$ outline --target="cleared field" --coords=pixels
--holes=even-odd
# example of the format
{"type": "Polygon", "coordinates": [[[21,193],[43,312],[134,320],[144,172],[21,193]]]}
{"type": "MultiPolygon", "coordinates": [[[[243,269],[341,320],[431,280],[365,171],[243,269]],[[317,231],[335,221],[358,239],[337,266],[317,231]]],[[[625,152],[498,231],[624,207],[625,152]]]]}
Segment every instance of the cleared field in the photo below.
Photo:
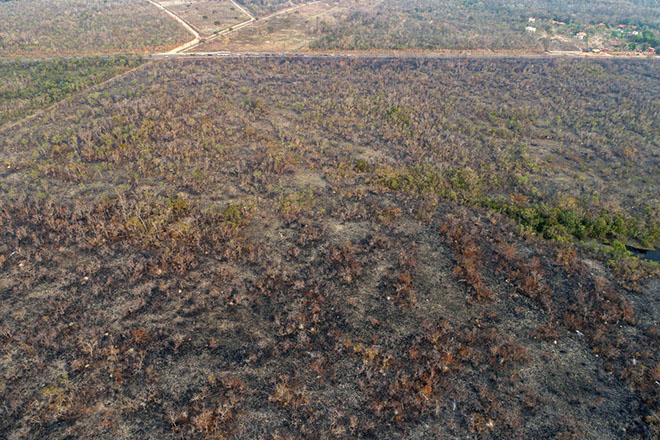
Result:
{"type": "Polygon", "coordinates": [[[0,57],[45,57],[75,55],[96,55],[138,53],[143,54],[170,49],[189,40],[190,36],[183,28],[162,11],[147,2],[128,0],[25,0],[0,2],[0,57]]]}
{"type": "Polygon", "coordinates": [[[224,29],[247,20],[249,17],[241,11],[228,0],[202,1],[183,1],[176,0],[172,1],[161,1],[160,4],[166,7],[186,21],[195,28],[203,35],[210,35],[217,31],[224,29]]]}
{"type": "Polygon", "coordinates": [[[306,3],[309,1],[307,0],[238,0],[237,2],[246,7],[257,17],[263,17],[278,11],[294,6],[306,3]]]}
{"type": "Polygon", "coordinates": [[[338,4],[326,2],[320,2],[303,6],[290,12],[283,13],[261,19],[246,27],[214,39],[198,47],[193,51],[218,51],[222,50],[237,51],[292,51],[306,48],[322,34],[325,25],[336,22],[336,14],[349,10],[346,3],[338,4]]]}

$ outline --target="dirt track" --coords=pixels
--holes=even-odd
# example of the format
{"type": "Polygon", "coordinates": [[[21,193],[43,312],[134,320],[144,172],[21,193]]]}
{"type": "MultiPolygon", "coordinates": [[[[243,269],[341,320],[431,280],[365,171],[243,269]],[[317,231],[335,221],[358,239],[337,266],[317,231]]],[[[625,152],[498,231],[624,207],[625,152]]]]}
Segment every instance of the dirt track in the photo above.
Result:
{"type": "MultiPolygon", "coordinates": [[[[147,1],[168,14],[186,28],[189,32],[193,34],[195,38],[192,40],[167,52],[167,54],[177,54],[193,48],[199,45],[202,41],[202,37],[199,31],[195,27],[180,16],[157,2],[150,0],[147,1]]],[[[245,9],[233,0],[229,1],[243,13],[249,17],[249,19],[237,25],[229,27],[221,31],[209,39],[213,39],[219,36],[239,29],[248,25],[257,19],[245,9]]]]}

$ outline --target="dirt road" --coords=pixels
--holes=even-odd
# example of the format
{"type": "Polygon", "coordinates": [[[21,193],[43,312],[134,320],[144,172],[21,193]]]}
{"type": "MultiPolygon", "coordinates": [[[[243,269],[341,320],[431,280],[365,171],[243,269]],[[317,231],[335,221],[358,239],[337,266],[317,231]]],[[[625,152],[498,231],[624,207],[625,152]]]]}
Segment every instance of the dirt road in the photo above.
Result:
{"type": "MultiPolygon", "coordinates": [[[[645,55],[616,55],[575,52],[554,51],[543,53],[507,53],[421,52],[417,53],[407,52],[373,52],[369,53],[351,52],[342,53],[296,52],[238,52],[182,53],[198,46],[203,42],[212,40],[250,25],[257,20],[254,16],[234,1],[230,0],[239,10],[250,18],[246,21],[226,29],[205,40],[195,28],[179,16],[153,0],[146,0],[165,12],[180,23],[193,35],[194,39],[166,53],[153,54],[145,57],[152,60],[175,58],[285,58],[293,59],[300,58],[352,58],[371,59],[414,58],[443,59],[517,59],[521,58],[536,59],[571,58],[596,59],[620,59],[635,60],[646,59],[660,62],[660,55],[653,56],[645,55]]],[[[50,111],[59,105],[62,100],[25,118],[0,127],[0,133],[24,124],[50,111]]],[[[97,89],[132,72],[149,64],[147,61],[141,65],[96,85],[91,89],[97,89]]],[[[276,12],[259,20],[264,21],[279,15],[290,12],[307,5],[321,2],[317,1],[312,3],[307,3],[276,12]]],[[[1,62],[18,62],[51,61],[63,58],[41,58],[37,59],[6,60],[1,62]]],[[[88,89],[78,93],[88,93],[88,89]]]]}
{"type": "Polygon", "coordinates": [[[660,62],[660,56],[637,55],[609,55],[586,53],[567,52],[521,53],[517,54],[513,53],[440,52],[334,52],[330,53],[312,52],[238,52],[220,51],[218,52],[197,52],[170,54],[154,54],[148,57],[153,59],[174,58],[302,58],[350,58],[373,59],[392,59],[396,58],[403,59],[545,59],[568,58],[598,59],[655,60],[660,62]]]}
{"type": "Polygon", "coordinates": [[[201,35],[195,28],[182,18],[160,4],[156,2],[151,0],[146,0],[150,3],[163,11],[173,18],[183,26],[194,36],[193,40],[169,51],[168,53],[172,54],[181,52],[194,46],[198,44],[201,40],[201,35]]]}
{"type": "MultiPolygon", "coordinates": [[[[177,54],[193,48],[199,45],[204,41],[201,35],[197,29],[180,16],[159,3],[152,0],[146,0],[150,3],[165,12],[185,27],[189,32],[193,34],[195,38],[192,40],[167,52],[166,54],[177,54]]],[[[237,30],[250,24],[256,20],[256,18],[240,5],[233,0],[229,0],[235,7],[248,17],[248,20],[242,22],[237,25],[226,28],[206,40],[207,41],[237,30]]]]}
{"type": "Polygon", "coordinates": [[[248,21],[254,21],[257,19],[251,13],[233,0],[230,0],[231,3],[246,15],[248,16],[250,20],[248,21]]]}

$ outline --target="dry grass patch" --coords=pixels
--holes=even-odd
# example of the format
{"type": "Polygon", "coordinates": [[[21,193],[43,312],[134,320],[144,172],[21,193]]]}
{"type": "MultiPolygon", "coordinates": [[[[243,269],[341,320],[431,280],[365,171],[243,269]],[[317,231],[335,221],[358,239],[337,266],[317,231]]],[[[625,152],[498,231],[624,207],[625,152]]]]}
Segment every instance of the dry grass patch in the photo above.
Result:
{"type": "Polygon", "coordinates": [[[240,23],[249,19],[246,14],[241,11],[228,0],[214,1],[164,1],[159,3],[175,13],[194,27],[203,35],[210,35],[216,32],[240,23]]]}
{"type": "Polygon", "coordinates": [[[260,20],[249,26],[213,40],[197,48],[196,51],[217,51],[221,50],[238,51],[288,51],[299,50],[307,47],[323,33],[323,29],[330,23],[334,23],[338,14],[349,10],[347,2],[338,3],[324,1],[303,6],[291,11],[260,20]]]}

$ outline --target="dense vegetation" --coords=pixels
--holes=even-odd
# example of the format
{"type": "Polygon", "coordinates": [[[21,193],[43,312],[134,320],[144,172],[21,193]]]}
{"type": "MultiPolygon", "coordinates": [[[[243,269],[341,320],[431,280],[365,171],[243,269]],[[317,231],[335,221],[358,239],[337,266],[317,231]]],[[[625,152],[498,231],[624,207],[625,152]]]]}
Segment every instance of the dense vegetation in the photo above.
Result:
{"type": "Polygon", "coordinates": [[[172,60],[154,63],[89,93],[78,95],[38,121],[2,134],[0,153],[0,387],[0,434],[9,438],[126,437],[154,438],[573,438],[651,438],[660,427],[658,269],[618,252],[622,242],[657,240],[659,215],[660,74],[654,61],[348,59],[291,59],[172,60]],[[599,247],[579,245],[579,240],[593,240],[599,247]]]}
{"type": "Polygon", "coordinates": [[[157,8],[145,1],[136,2],[131,0],[18,0],[0,3],[0,58],[25,57],[47,57],[69,55],[81,56],[86,55],[150,53],[174,47],[190,39],[185,29],[157,8]]]}
{"type": "Polygon", "coordinates": [[[3,80],[0,84],[0,127],[8,122],[17,120],[35,111],[56,103],[69,96],[115,76],[122,72],[140,65],[143,61],[137,58],[117,57],[113,58],[96,58],[62,59],[49,62],[12,62],[0,63],[0,76],[3,80]]]}

